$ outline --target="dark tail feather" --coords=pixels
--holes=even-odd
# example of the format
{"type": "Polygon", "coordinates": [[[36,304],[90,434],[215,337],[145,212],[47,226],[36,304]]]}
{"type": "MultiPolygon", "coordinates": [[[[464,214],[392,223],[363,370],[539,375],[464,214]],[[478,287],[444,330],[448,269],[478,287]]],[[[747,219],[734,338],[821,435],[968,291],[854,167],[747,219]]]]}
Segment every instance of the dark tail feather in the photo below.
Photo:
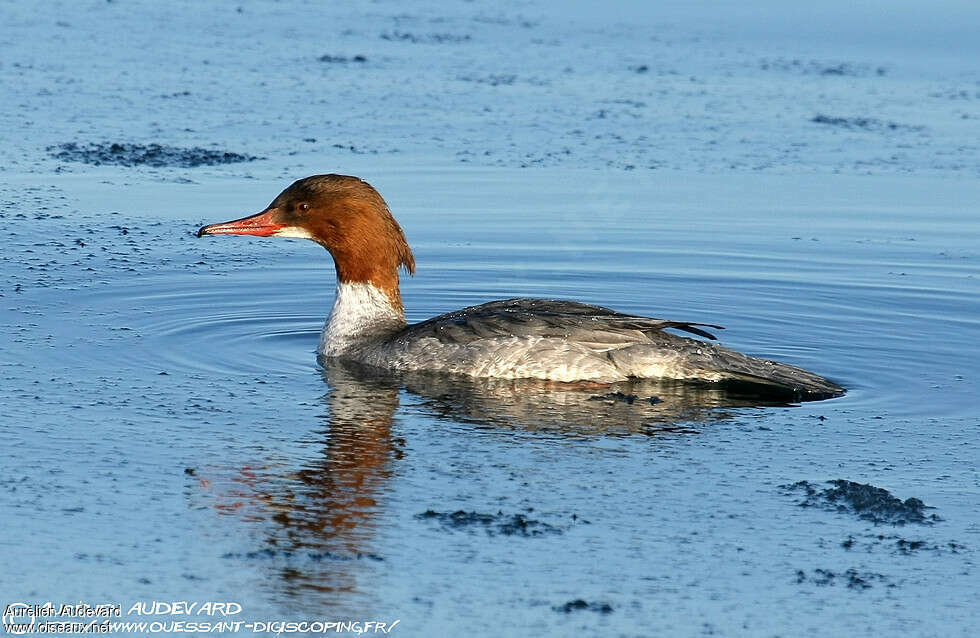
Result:
{"type": "Polygon", "coordinates": [[[744,357],[752,363],[746,366],[742,361],[731,369],[722,369],[726,374],[726,380],[751,384],[769,389],[776,392],[789,394],[798,400],[817,400],[837,397],[846,393],[845,389],[832,381],[801,368],[769,360],[744,357]]]}
{"type": "Polygon", "coordinates": [[[668,321],[663,324],[663,328],[671,328],[684,331],[693,334],[713,340],[717,340],[717,337],[711,333],[696,327],[701,326],[720,330],[725,329],[721,326],[711,324],[668,321]]]}
{"type": "Polygon", "coordinates": [[[647,378],[662,374],[660,368],[666,363],[672,379],[697,379],[751,386],[747,391],[775,395],[798,401],[826,399],[845,394],[845,389],[830,380],[798,367],[765,359],[751,357],[719,345],[660,332],[656,343],[634,345],[620,349],[610,350],[607,355],[616,367],[626,375],[638,378],[647,378]]]}

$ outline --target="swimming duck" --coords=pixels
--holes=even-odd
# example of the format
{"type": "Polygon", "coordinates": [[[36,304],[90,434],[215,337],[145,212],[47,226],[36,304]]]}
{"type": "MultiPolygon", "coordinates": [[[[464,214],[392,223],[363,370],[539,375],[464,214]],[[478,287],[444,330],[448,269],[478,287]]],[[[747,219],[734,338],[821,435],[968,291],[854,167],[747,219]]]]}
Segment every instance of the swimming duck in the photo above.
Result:
{"type": "Polygon", "coordinates": [[[637,316],[574,301],[518,298],[495,301],[458,310],[417,323],[407,325],[399,285],[399,268],[414,275],[416,261],[402,231],[381,195],[367,182],[352,176],[325,174],[300,179],[281,192],[262,212],[236,220],[203,226],[197,236],[228,234],[304,238],[317,242],[329,252],[335,264],[337,288],[334,303],[319,340],[318,354],[391,370],[419,370],[511,379],[531,378],[561,382],[584,381],[610,383],[631,379],[677,379],[707,382],[743,382],[793,393],[800,399],[839,396],[846,391],[836,383],[798,367],[745,355],[716,344],[711,330],[721,326],[637,316]],[[701,339],[676,335],[667,330],[686,332],[701,339]]]}

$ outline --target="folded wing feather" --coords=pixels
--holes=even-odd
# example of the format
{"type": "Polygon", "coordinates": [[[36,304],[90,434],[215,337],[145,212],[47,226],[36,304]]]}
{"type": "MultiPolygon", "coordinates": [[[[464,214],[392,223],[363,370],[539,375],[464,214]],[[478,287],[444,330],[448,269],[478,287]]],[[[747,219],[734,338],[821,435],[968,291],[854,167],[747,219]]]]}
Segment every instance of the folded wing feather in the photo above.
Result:
{"type": "Polygon", "coordinates": [[[510,299],[486,303],[439,316],[407,327],[399,336],[408,339],[433,337],[444,343],[464,344],[483,339],[512,336],[525,337],[560,337],[578,342],[613,345],[647,341],[647,335],[669,328],[680,330],[713,340],[715,336],[702,328],[723,329],[716,325],[665,320],[624,314],[603,307],[569,301],[538,299],[510,299]]]}

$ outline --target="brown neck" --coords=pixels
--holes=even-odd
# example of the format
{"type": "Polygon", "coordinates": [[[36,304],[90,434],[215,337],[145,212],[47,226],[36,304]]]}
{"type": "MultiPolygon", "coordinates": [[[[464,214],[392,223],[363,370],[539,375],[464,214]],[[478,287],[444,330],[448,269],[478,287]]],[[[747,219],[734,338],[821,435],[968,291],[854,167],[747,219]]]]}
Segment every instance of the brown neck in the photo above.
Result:
{"type": "Polygon", "coordinates": [[[382,266],[378,263],[365,262],[359,259],[346,258],[345,256],[338,257],[337,253],[331,251],[334,258],[338,283],[361,283],[370,284],[387,296],[392,306],[400,313],[404,313],[404,308],[400,293],[397,266],[393,265],[382,266]]]}
{"type": "Polygon", "coordinates": [[[324,227],[316,229],[315,237],[331,254],[335,262],[338,283],[365,283],[373,286],[384,293],[399,312],[404,312],[399,287],[399,267],[405,268],[407,272],[414,273],[415,267],[413,255],[401,229],[380,197],[372,192],[363,197],[349,198],[343,203],[344,223],[342,234],[327,220],[324,227]]]}

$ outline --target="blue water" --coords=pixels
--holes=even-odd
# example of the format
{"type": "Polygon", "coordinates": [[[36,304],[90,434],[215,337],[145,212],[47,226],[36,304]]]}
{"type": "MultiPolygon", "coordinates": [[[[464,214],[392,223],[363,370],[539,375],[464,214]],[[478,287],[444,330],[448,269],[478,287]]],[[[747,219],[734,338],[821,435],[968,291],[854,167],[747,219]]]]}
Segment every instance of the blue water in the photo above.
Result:
{"type": "MultiPolygon", "coordinates": [[[[957,66],[907,66],[885,38],[864,57],[829,58],[818,39],[794,44],[749,33],[709,41],[683,6],[654,18],[656,34],[612,19],[551,17],[545,5],[402,10],[383,6],[337,14],[337,39],[297,40],[294,26],[305,5],[285,2],[279,13],[247,1],[242,15],[212,8],[177,19],[170,39],[125,43],[90,62],[101,70],[77,88],[82,63],[32,45],[0,67],[6,94],[21,75],[32,90],[4,103],[5,138],[0,204],[4,249],[0,254],[0,435],[6,446],[0,481],[0,602],[122,604],[124,612],[136,601],[236,601],[246,621],[401,620],[391,635],[852,635],[969,636],[977,625],[978,471],[980,292],[975,148],[963,141],[975,125],[975,79],[957,66]],[[193,236],[199,225],[257,212],[294,178],[328,170],[362,175],[384,194],[415,252],[419,273],[402,281],[409,321],[493,299],[532,295],[576,299],[635,313],[722,325],[725,346],[811,369],[849,388],[845,397],[800,405],[773,405],[690,386],[636,386],[638,397],[660,396],[663,403],[595,401],[598,390],[390,375],[315,362],[316,340],[333,299],[333,267],[324,249],[301,240],[193,236]],[[192,168],[97,166],[53,160],[45,145],[103,140],[216,147],[263,156],[258,162],[192,168]],[[848,479],[923,500],[942,520],[930,525],[878,525],[849,514],[797,506],[801,497],[781,485],[848,479]],[[878,119],[879,124],[827,129],[809,120],[817,113],[878,119]],[[547,56],[517,56],[513,43],[565,55],[573,68],[562,81],[547,56]],[[247,49],[264,22],[268,39],[302,48],[292,54],[247,49]],[[410,98],[439,104],[438,91],[453,112],[437,127],[410,98]],[[360,95],[363,122],[322,113],[351,106],[336,96],[360,95]],[[183,45],[184,67],[150,64],[171,42],[183,45]],[[368,62],[325,67],[313,54],[366,54],[368,62]],[[811,71],[811,63],[850,64],[844,78],[811,71]],[[212,52],[194,39],[227,22],[212,52]],[[301,87],[335,87],[307,106],[301,87]],[[927,130],[888,129],[887,122],[917,125],[931,112],[927,130]],[[968,91],[966,98],[930,97],[942,88],[968,91]],[[288,107],[259,91],[267,81],[288,107]],[[350,140],[376,153],[334,148],[350,140]],[[402,72],[408,87],[388,82],[402,72]]],[[[121,13],[109,5],[54,5],[38,15],[10,3],[4,42],[50,37],[79,55],[106,39],[102,23],[153,33],[168,11],[150,2],[121,13]]]]}

